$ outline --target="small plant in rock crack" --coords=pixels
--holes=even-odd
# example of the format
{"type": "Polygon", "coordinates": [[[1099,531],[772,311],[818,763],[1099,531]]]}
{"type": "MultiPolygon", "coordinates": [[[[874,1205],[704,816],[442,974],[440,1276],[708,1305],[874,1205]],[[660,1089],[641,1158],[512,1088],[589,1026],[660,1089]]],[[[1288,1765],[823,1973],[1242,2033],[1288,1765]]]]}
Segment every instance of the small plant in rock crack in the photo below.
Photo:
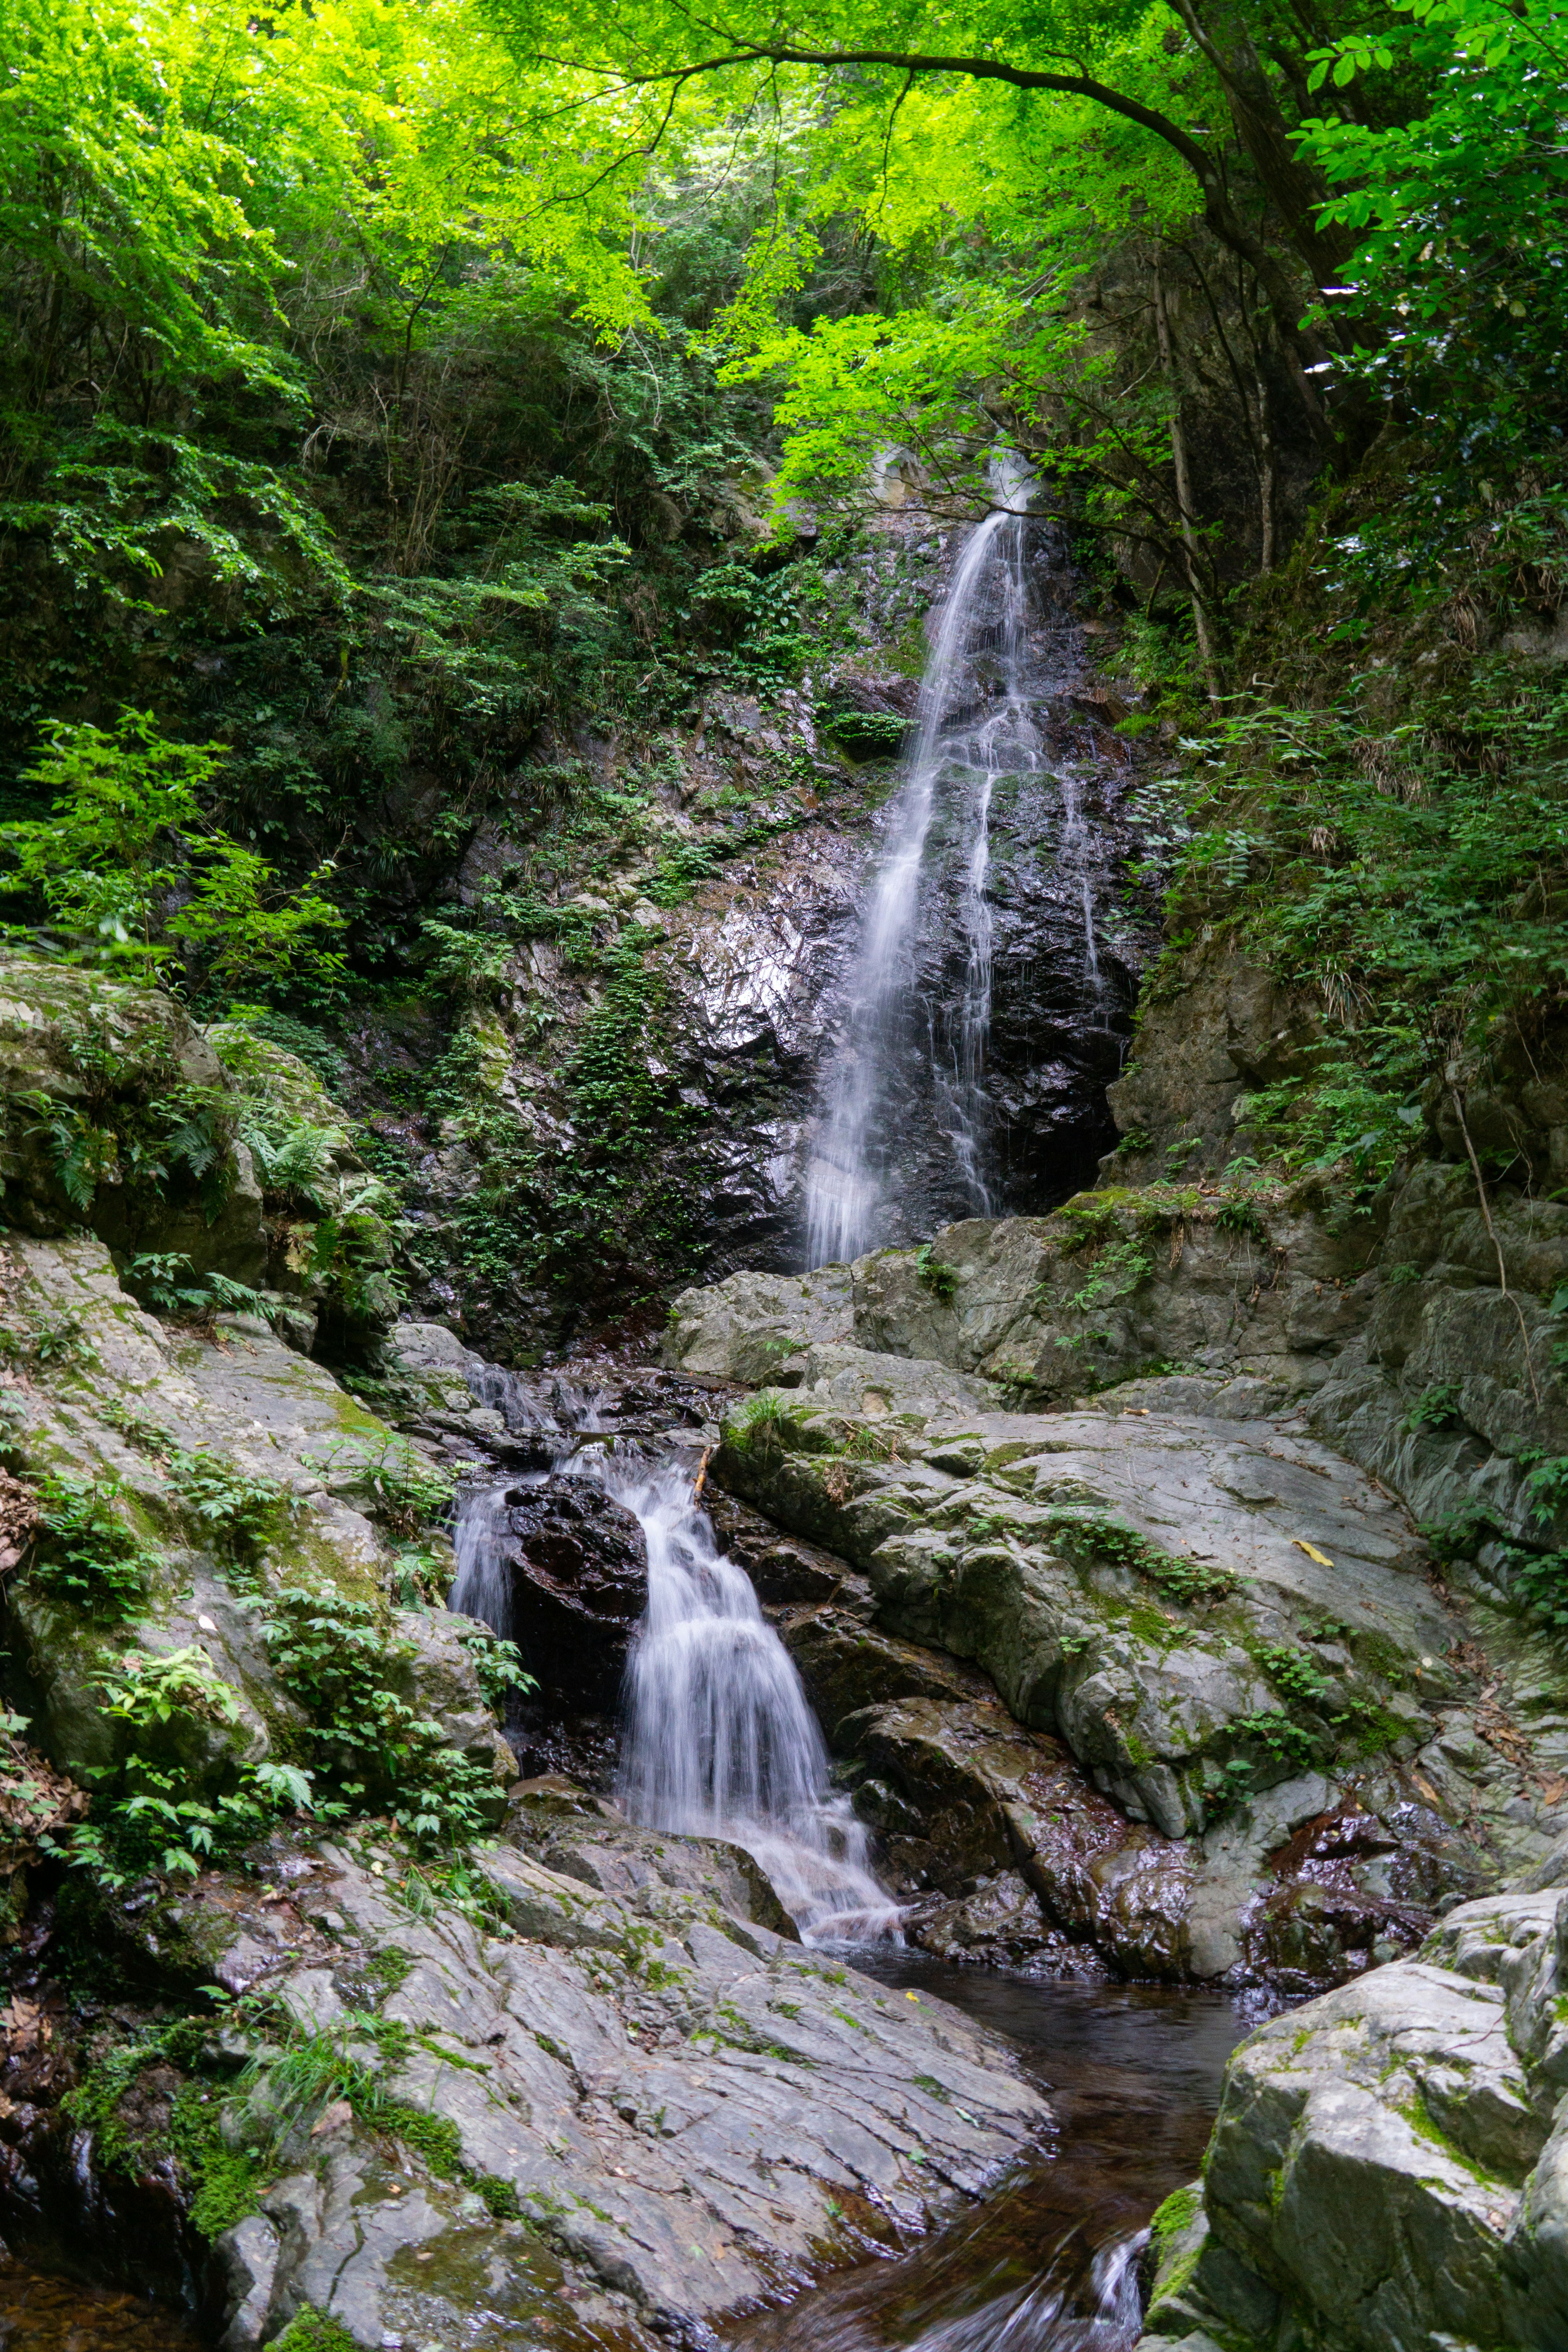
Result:
{"type": "Polygon", "coordinates": [[[915,1262],[917,1277],[922,1286],[940,1303],[949,1303],[955,1294],[958,1285],[958,1270],[935,1255],[934,1244],[927,1243],[917,1251],[915,1262]]]}
{"type": "Polygon", "coordinates": [[[1429,1387],[1412,1405],[1405,1417],[1404,1427],[1409,1433],[1417,1433],[1424,1430],[1440,1431],[1455,1426],[1460,1419],[1459,1406],[1460,1382],[1449,1381],[1429,1387]]]}
{"type": "Polygon", "coordinates": [[[1133,1294],[1153,1273],[1153,1260],[1139,1240],[1123,1238],[1107,1244],[1100,1251],[1082,1288],[1069,1297],[1068,1305],[1081,1314],[1133,1294]]]}
{"type": "Polygon", "coordinates": [[[780,1391],[767,1388],[744,1400],[727,1419],[726,1430],[730,1444],[740,1451],[763,1454],[783,1449],[798,1432],[795,1410],[780,1391]]]}
{"type": "Polygon", "coordinates": [[[12,1362],[27,1362],[68,1368],[95,1368],[100,1361],[99,1344],[84,1316],[78,1309],[67,1309],[57,1315],[39,1317],[24,1326],[0,1325],[0,1356],[12,1362]]]}
{"type": "Polygon", "coordinates": [[[121,1623],[137,1615],[147,1596],[153,1573],[161,1564],[161,1554],[127,1527],[117,1507],[123,1483],[113,1475],[90,1480],[49,1473],[37,1488],[39,1544],[26,1576],[28,1584],[54,1600],[70,1602],[96,1620],[108,1623],[121,1623]]]}
{"type": "Polygon", "coordinates": [[[1266,1227],[1255,1202],[1242,1193],[1232,1193],[1223,1200],[1216,1213],[1216,1223],[1220,1228],[1229,1232],[1247,1234],[1258,1239],[1266,1238],[1266,1227]]]}
{"type": "Polygon", "coordinates": [[[1258,1664],[1286,1698],[1308,1706],[1319,1703],[1328,1696],[1331,1685],[1307,1654],[1286,1643],[1262,1646],[1256,1654],[1258,1664]]]}
{"type": "Polygon", "coordinates": [[[472,1659],[482,1696],[492,1711],[499,1713],[510,1689],[524,1694],[537,1690],[537,1680],[523,1669],[519,1646],[476,1622],[471,1626],[462,1622],[455,1628],[457,1636],[472,1659]]]}
{"type": "Polygon", "coordinates": [[[1045,1533],[1071,1556],[1086,1554],[1136,1571],[1176,1601],[1188,1602],[1221,1598],[1236,1590],[1236,1578],[1228,1571],[1206,1562],[1174,1555],[1123,1523],[1100,1513],[1055,1511],[1047,1515],[1045,1533]]]}
{"type": "Polygon", "coordinates": [[[398,1548],[388,1570],[385,1584],[386,1596],[395,1609],[421,1612],[444,1605],[451,1580],[450,1561],[443,1561],[434,1551],[412,1543],[398,1548]]]}
{"type": "Polygon", "coordinates": [[[388,1437],[377,1452],[365,1457],[361,1475],[372,1492],[372,1511],[395,1536],[411,1539],[450,1509],[456,1496],[455,1483],[445,1472],[420,1455],[407,1441],[388,1437]]]}

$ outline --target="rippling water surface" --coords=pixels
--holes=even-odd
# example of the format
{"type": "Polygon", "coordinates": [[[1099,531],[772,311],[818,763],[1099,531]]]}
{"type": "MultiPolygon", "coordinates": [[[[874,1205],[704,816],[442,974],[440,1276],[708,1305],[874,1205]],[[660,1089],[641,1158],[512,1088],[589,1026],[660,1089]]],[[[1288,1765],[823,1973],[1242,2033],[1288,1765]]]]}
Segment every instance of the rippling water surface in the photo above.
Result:
{"type": "Polygon", "coordinates": [[[0,2352],[200,2352],[200,2339],[167,2309],[129,2293],[84,2286],[64,2278],[41,2274],[20,2262],[0,2257],[0,2352]]]}
{"type": "Polygon", "coordinates": [[[1182,1989],[1033,1982],[978,1969],[956,1969],[910,1951],[856,1952],[854,1965],[889,1983],[937,1995],[1016,2040],[1051,2094],[1055,2126],[1037,2158],[1009,2189],[973,2219],[905,2252],[837,2275],[785,2308],[752,2318],[727,2331],[735,2352],[1126,2352],[1139,2333],[1135,2260],[1150,2214],[1167,2193],[1194,2179],[1213,2120],[1226,2057],[1251,2022],[1230,1998],[1182,1989]]]}

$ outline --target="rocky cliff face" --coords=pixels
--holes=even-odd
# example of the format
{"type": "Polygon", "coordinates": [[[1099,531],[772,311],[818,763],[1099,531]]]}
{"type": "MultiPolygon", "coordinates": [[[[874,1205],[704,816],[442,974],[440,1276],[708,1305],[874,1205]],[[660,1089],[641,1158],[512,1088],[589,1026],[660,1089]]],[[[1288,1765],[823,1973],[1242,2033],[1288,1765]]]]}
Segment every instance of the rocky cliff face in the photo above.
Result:
{"type": "MultiPolygon", "coordinates": [[[[818,677],[772,696],[710,688],[692,730],[648,744],[585,739],[543,746],[514,821],[488,818],[468,850],[446,916],[463,929],[439,984],[385,1002],[350,1041],[345,1084],[408,1195],[416,1305],[501,1361],[532,1358],[679,1278],[799,1261],[805,1145],[825,1063],[839,1044],[859,916],[926,657],[925,617],[940,602],[963,535],[890,506],[825,581],[838,650],[818,677]]],[[[999,1200],[1035,1210],[1086,1179],[1111,1137],[1104,1098],[1127,1044],[1136,978],[1152,938],[1152,900],[1124,872],[1140,840],[1135,748],[1112,731],[1127,706],[1095,676],[1091,646],[1068,611],[1062,551],[1043,527],[1031,542],[1031,595],[1058,681],[1037,712],[1042,772],[1002,780],[994,803],[991,872],[994,1006],[987,1068],[999,1200]],[[1098,969],[1086,978],[1086,909],[1099,931],[1098,969]]],[[[940,1013],[963,989],[955,842],[933,837],[931,918],[920,948],[919,987],[940,1013]]],[[[952,1179],[931,1138],[931,1166],[910,1165],[911,1197],[936,1221],[952,1211],[952,1179]]]]}

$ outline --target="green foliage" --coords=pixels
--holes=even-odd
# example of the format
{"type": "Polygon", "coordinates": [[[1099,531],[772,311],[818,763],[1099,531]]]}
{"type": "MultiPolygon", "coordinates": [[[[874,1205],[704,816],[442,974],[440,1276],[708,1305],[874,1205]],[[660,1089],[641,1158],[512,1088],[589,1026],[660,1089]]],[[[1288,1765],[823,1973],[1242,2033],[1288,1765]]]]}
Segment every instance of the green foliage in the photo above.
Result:
{"type": "Polygon", "coordinates": [[[1543,423],[1562,415],[1564,394],[1561,296],[1552,280],[1563,253],[1565,190],[1558,121],[1564,70],[1558,16],[1547,0],[1393,0],[1399,19],[1346,33],[1316,53],[1309,85],[1321,96],[1359,83],[1354,110],[1304,123],[1303,152],[1323,171],[1332,194],[1323,217],[1357,236],[1354,365],[1366,382],[1410,415],[1454,466],[1505,468],[1540,446],[1543,423]],[[1384,88],[1391,79],[1430,92],[1431,103],[1390,121],[1384,88]],[[1398,310],[1399,332],[1381,331],[1392,310],[1398,310]]]}
{"type": "Polygon", "coordinates": [[[797,1433],[797,1409],[786,1392],[768,1387],[742,1400],[725,1419],[725,1442],[741,1453],[754,1452],[763,1456],[786,1447],[797,1433]]]}
{"type": "Polygon", "coordinates": [[[121,1269],[121,1282],[152,1314],[209,1325],[217,1313],[249,1313],[270,1320],[270,1309],[255,1289],[213,1269],[195,1277],[189,1256],[179,1253],[140,1253],[130,1257],[121,1269]]]}
{"type": "Polygon", "coordinates": [[[247,2153],[231,2151],[225,2143],[218,2120],[222,2095],[216,2088],[198,2082],[186,2084],[176,2097],[171,2116],[170,2137],[177,2158],[195,2187],[188,2215],[193,2227],[210,2243],[258,2210],[262,2179],[253,2158],[247,2153]]]}
{"type": "Polygon", "coordinates": [[[28,1582],[55,1600],[68,1601],[99,1622],[116,1625],[140,1614],[162,1558],[155,1549],[131,1529],[118,1507],[124,1485],[115,1475],[89,1479],[51,1472],[38,1485],[38,1548],[27,1571],[28,1582]]]}
{"type": "Polygon", "coordinates": [[[431,1522],[443,1517],[451,1509],[458,1490],[450,1475],[416,1451],[408,1440],[388,1436],[376,1451],[364,1455],[357,1477],[370,1489],[373,1512],[394,1535],[407,1539],[416,1537],[431,1522]]]}
{"type": "Polygon", "coordinates": [[[948,1304],[955,1294],[958,1282],[957,1271],[950,1265],[935,1257],[933,1244],[927,1243],[916,1252],[915,1265],[917,1278],[939,1303],[948,1304]]]}
{"type": "Polygon", "coordinates": [[[263,858],[213,825],[199,803],[221,761],[223,746],[184,746],[163,738],[149,712],[127,711],[113,736],[89,723],[50,722],[48,751],[24,781],[54,796],[48,818],[15,822],[0,831],[15,868],[0,887],[40,898],[57,943],[76,961],[121,965],[145,981],[165,978],[192,955],[217,986],[330,976],[342,961],[310,935],[342,924],[338,911],[313,887],[289,893],[263,858]]]}
{"type": "Polygon", "coordinates": [[[307,2304],[296,2313],[281,2334],[273,2339],[272,2352],[356,2352],[354,2339],[339,2322],[307,2304]]]}
{"type": "Polygon", "coordinates": [[[1453,1427],[1460,1419],[1458,1404],[1461,1384],[1456,1381],[1434,1385],[1424,1391],[1412,1405],[1405,1417],[1404,1427],[1408,1433],[1416,1433],[1426,1429],[1440,1431],[1453,1427]]]}
{"type": "Polygon", "coordinates": [[[243,1575],[254,1569],[265,1547],[275,1537],[292,1501],[277,1481],[244,1469],[232,1460],[204,1447],[189,1451],[174,1449],[170,1456],[169,1479],[184,1504],[195,1513],[216,1552],[243,1575]]]}
{"type": "Polygon", "coordinates": [[[275,1673],[310,1717],[318,1769],[334,1780],[342,1804],[363,1811],[379,1805],[416,1845],[459,1845],[483,1833],[491,1811],[494,1785],[489,1774],[448,1746],[440,1728],[387,1687],[384,1672],[389,1656],[411,1654],[407,1645],[396,1643],[382,1613],[367,1602],[352,1601],[326,1585],[286,1587],[274,1602],[264,1634],[275,1673]]]}
{"type": "Polygon", "coordinates": [[[256,2151],[234,2153],[226,2147],[218,2123],[224,2092],[208,2072],[210,2021],[198,2016],[179,2016],[99,2051],[62,2103],[72,2122],[91,2133],[97,2164],[136,2179],[153,2177],[171,2166],[190,2200],[189,2219],[209,2242],[256,2210],[264,2178],[256,2162],[256,2151]],[[137,2130],[124,2113],[125,2103],[147,2068],[157,2065],[198,2070],[175,2092],[165,2126],[137,2130]]]}
{"type": "Polygon", "coordinates": [[[0,1354],[10,1362],[29,1361],[71,1370],[96,1367],[100,1360],[98,1342],[86,1318],[79,1309],[67,1308],[60,1312],[35,1317],[20,1327],[10,1325],[0,1326],[0,1354]]]}
{"type": "Polygon", "coordinates": [[[1106,1242],[1099,1250],[1088,1277],[1079,1290],[1070,1296],[1067,1303],[1078,1312],[1086,1314],[1133,1294],[1153,1273],[1153,1260],[1141,1241],[1131,1236],[1106,1242]]]}
{"type": "Polygon", "coordinates": [[[1328,1696],[1330,1685],[1308,1653],[1285,1643],[1261,1646],[1255,1654],[1259,1665],[1287,1699],[1304,1705],[1316,1705],[1328,1696]]]}
{"type": "Polygon", "coordinates": [[[459,1624],[455,1631],[472,1659],[484,1701],[494,1711],[500,1712],[509,1691],[529,1692],[538,1689],[537,1680],[522,1669],[519,1646],[478,1622],[472,1625],[459,1624]]]}
{"type": "Polygon", "coordinates": [[[230,1756],[226,1787],[197,1796],[201,1769],[193,1770],[191,1749],[205,1750],[212,1729],[221,1735],[240,1722],[239,1700],[233,1687],[216,1673],[205,1650],[195,1644],[160,1654],[129,1650],[96,1675],[106,1717],[125,1727],[132,1743],[118,1766],[97,1771],[93,1818],[77,1827],[57,1849],[111,1893],[149,1870],[194,1877],[205,1862],[220,1860],[267,1830],[279,1809],[315,1810],[310,1773],[269,1760],[253,1766],[230,1756]]]}
{"type": "Polygon", "coordinates": [[[1173,1554],[1122,1522],[1100,1513],[1057,1510],[1047,1513],[1043,1529],[1049,1540],[1073,1557],[1104,1559],[1144,1577],[1173,1600],[1185,1604],[1221,1598],[1236,1589],[1235,1576],[1210,1564],[1173,1554]]]}

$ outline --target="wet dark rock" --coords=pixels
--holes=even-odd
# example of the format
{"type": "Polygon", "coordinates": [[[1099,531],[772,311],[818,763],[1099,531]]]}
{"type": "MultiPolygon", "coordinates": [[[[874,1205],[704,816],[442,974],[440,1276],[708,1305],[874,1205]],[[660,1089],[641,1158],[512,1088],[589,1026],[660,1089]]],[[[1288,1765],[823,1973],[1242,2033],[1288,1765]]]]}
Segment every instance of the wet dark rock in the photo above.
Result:
{"type": "Polygon", "coordinates": [[[935,1957],[954,1965],[977,1965],[1094,1982],[1110,1973],[1097,1951],[1049,1928],[1033,1888],[1017,1872],[1005,1871],[979,1880],[973,1894],[933,1907],[923,1907],[907,1930],[912,1941],[935,1957]]]}
{"type": "Polygon", "coordinates": [[[950,1656],[885,1633],[868,1622],[875,1610],[866,1580],[846,1576],[848,1591],[839,1604],[779,1613],[779,1629],[830,1745],[842,1743],[847,1724],[863,1710],[906,1699],[984,1700],[994,1698],[994,1689],[985,1677],[950,1656]]]}
{"type": "Polygon", "coordinates": [[[864,1584],[839,1557],[781,1531],[773,1523],[721,1488],[706,1484],[703,1501],[721,1549],[745,1570],[764,1605],[824,1602],[864,1584]]]}
{"type": "MultiPolygon", "coordinates": [[[[1186,1925],[1194,1867],[1189,1848],[1133,1822],[1093,1789],[1059,1739],[1022,1729],[994,1696],[956,1701],[920,1698],[868,1708],[838,1726],[838,1740],[865,1768],[855,1800],[868,1819],[889,1826],[887,1862],[902,1891],[933,1888],[949,1897],[973,1899],[998,1876],[1016,1876],[1035,1903],[1034,1949],[1026,1955],[1027,1913],[1009,1899],[1006,1939],[1014,1964],[1094,1974],[1096,1952],[1119,1974],[1143,1979],[1181,1978],[1191,1972],[1186,1925]],[[911,1817],[920,1826],[913,1835],[901,1826],[911,1817]]],[[[982,1946],[995,1940],[989,1927],[999,1896],[973,1915],[961,1904],[918,1910],[911,1924],[912,1939],[948,1957],[973,1931],[982,1946]]]]}
{"type": "Polygon", "coordinates": [[[510,1572],[512,1636],[552,1708],[570,1713],[613,1714],[625,1670],[627,1644],[647,1599],[647,1558],[640,1528],[632,1514],[584,1481],[552,1480],[542,1486],[519,1487],[509,1496],[508,1529],[500,1552],[510,1572]]]}

